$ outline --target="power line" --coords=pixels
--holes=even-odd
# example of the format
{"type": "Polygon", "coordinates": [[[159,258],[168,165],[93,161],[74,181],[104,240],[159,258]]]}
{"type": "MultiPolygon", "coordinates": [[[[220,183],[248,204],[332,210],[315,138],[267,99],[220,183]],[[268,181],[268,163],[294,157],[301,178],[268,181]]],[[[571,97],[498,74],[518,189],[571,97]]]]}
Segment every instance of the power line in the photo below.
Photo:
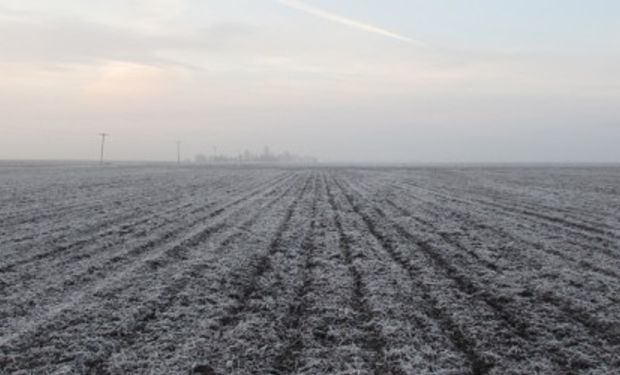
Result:
{"type": "Polygon", "coordinates": [[[87,137],[92,136],[92,133],[87,131],[70,130],[66,129],[49,128],[42,126],[37,128],[33,127],[21,126],[14,126],[0,125],[0,130],[5,131],[11,131],[12,133],[17,135],[36,134],[47,139],[51,137],[59,138],[74,137],[87,137]]]}

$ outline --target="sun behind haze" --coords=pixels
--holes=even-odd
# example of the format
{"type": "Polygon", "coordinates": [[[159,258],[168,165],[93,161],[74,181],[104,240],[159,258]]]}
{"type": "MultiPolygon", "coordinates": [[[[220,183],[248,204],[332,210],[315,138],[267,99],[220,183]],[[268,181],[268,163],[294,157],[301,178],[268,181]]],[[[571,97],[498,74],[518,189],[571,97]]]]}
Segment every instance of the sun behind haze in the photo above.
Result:
{"type": "Polygon", "coordinates": [[[263,147],[314,156],[323,161],[388,162],[620,162],[620,12],[620,2],[608,0],[493,1],[421,0],[139,0],[0,0],[0,159],[97,159],[100,132],[110,133],[107,154],[112,160],[175,160],[177,139],[183,142],[185,156],[209,152],[217,145],[219,152],[232,155],[248,150],[260,151],[263,147]]]}

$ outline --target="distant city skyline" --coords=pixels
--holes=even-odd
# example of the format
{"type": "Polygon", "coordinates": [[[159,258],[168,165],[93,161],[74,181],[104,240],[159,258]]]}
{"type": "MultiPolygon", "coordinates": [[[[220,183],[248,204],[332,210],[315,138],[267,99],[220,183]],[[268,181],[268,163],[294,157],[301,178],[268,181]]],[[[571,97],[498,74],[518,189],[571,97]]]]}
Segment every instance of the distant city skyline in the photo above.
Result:
{"type": "Polygon", "coordinates": [[[608,0],[589,1],[565,0],[502,2],[495,1],[345,0],[113,0],[102,2],[91,0],[0,0],[0,159],[45,159],[100,160],[100,133],[110,133],[105,146],[105,160],[177,160],[177,140],[183,143],[183,155],[192,158],[217,146],[222,154],[237,155],[247,149],[261,149],[264,145],[332,162],[620,162],[620,45],[619,2],[608,0]]]}

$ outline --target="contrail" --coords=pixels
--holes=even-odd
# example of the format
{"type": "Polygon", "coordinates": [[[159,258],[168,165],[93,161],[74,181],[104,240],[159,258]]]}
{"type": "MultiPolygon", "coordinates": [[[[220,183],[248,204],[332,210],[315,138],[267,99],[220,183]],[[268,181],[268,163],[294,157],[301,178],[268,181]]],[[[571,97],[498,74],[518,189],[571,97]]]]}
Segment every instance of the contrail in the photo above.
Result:
{"type": "Polygon", "coordinates": [[[382,28],[348,18],[323,10],[307,4],[299,0],[278,0],[281,4],[290,8],[302,11],[309,14],[354,28],[370,32],[391,38],[408,43],[422,46],[425,44],[416,40],[390,31],[382,28]]]}

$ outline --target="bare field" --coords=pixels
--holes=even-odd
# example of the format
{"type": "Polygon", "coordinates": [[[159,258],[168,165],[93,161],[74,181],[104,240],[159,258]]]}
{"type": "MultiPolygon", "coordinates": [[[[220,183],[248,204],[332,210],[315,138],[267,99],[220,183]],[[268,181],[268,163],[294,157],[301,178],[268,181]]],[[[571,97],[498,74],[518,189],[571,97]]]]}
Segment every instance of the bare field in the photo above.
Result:
{"type": "Polygon", "coordinates": [[[13,374],[510,374],[608,374],[620,372],[620,168],[448,168],[307,168],[116,166],[0,164],[0,373],[13,374]]]}

